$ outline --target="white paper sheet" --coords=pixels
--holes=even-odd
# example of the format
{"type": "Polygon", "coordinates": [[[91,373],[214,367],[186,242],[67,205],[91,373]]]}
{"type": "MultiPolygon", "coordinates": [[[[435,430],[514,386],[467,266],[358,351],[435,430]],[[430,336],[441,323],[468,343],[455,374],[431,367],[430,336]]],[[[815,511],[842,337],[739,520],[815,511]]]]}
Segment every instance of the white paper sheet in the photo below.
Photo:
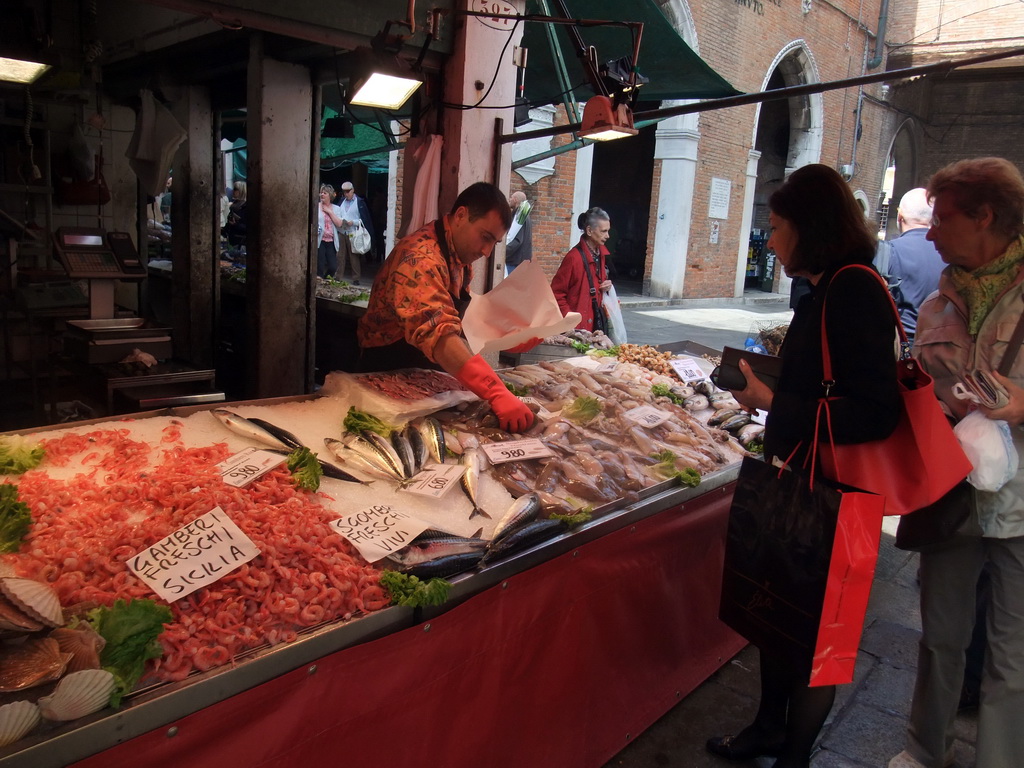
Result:
{"type": "Polygon", "coordinates": [[[571,330],[579,324],[582,316],[574,311],[563,317],[541,266],[532,260],[519,265],[509,276],[487,294],[473,294],[463,319],[463,331],[472,353],[491,353],[511,348],[534,338],[541,338],[571,330]]]}

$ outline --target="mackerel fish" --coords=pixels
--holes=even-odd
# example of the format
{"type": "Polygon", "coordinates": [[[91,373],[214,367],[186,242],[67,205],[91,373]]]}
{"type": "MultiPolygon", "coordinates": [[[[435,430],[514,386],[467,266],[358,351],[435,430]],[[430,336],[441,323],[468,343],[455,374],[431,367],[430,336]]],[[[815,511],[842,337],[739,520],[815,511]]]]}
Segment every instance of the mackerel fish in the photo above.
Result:
{"type": "Polygon", "coordinates": [[[273,448],[283,448],[291,451],[292,447],[263,427],[253,421],[227,409],[221,408],[212,409],[213,415],[231,431],[239,435],[256,441],[273,448]]]}
{"type": "Polygon", "coordinates": [[[463,454],[461,462],[466,468],[461,478],[461,486],[474,507],[468,519],[472,519],[478,515],[490,518],[491,516],[478,505],[478,496],[480,477],[485,465],[485,459],[482,453],[477,448],[469,448],[463,454]]]}

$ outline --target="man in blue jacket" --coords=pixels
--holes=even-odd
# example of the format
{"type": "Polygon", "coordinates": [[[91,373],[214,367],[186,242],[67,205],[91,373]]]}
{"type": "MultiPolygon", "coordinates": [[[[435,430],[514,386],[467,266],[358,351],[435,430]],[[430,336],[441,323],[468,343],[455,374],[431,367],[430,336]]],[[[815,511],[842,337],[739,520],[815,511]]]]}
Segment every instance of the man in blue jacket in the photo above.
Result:
{"type": "Polygon", "coordinates": [[[939,276],[945,265],[933,244],[925,238],[932,220],[932,207],[923,188],[914,188],[905,193],[900,201],[897,217],[897,224],[901,233],[898,238],[880,244],[875,264],[881,273],[889,277],[898,279],[898,287],[894,293],[903,325],[908,337],[912,342],[916,329],[918,308],[925,299],[938,288],[939,276]],[[884,263],[887,250],[888,264],[884,263]]]}

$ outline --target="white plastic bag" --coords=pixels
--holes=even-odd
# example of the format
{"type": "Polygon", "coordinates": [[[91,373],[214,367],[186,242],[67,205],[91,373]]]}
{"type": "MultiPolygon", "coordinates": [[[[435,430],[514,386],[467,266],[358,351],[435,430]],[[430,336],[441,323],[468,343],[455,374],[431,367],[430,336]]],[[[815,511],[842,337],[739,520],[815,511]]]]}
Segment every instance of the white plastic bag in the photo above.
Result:
{"type": "Polygon", "coordinates": [[[369,233],[362,221],[357,221],[355,231],[349,234],[350,239],[353,251],[358,254],[365,254],[370,250],[371,244],[371,238],[369,233]]]}
{"type": "Polygon", "coordinates": [[[612,286],[605,294],[602,303],[602,307],[605,313],[607,320],[608,335],[612,340],[615,345],[627,343],[627,335],[623,317],[620,305],[614,286],[612,286]]]}
{"type": "Polygon", "coordinates": [[[979,411],[972,411],[954,427],[954,432],[967,456],[974,468],[967,478],[968,482],[979,490],[993,492],[998,490],[1017,473],[1019,466],[1019,458],[1006,421],[989,419],[979,411]]]}

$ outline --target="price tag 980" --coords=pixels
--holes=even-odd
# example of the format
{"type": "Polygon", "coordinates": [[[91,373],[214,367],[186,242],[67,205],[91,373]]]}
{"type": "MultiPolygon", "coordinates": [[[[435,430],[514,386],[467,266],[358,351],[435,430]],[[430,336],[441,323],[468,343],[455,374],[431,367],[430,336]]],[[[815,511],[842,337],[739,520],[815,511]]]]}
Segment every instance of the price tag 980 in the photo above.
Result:
{"type": "Polygon", "coordinates": [[[552,450],[537,438],[529,438],[518,440],[482,444],[481,449],[493,465],[512,461],[518,461],[549,457],[554,455],[552,450]]]}
{"type": "Polygon", "coordinates": [[[242,451],[217,465],[218,470],[226,484],[239,488],[246,485],[275,467],[285,462],[286,457],[279,454],[250,447],[242,451]]]}

